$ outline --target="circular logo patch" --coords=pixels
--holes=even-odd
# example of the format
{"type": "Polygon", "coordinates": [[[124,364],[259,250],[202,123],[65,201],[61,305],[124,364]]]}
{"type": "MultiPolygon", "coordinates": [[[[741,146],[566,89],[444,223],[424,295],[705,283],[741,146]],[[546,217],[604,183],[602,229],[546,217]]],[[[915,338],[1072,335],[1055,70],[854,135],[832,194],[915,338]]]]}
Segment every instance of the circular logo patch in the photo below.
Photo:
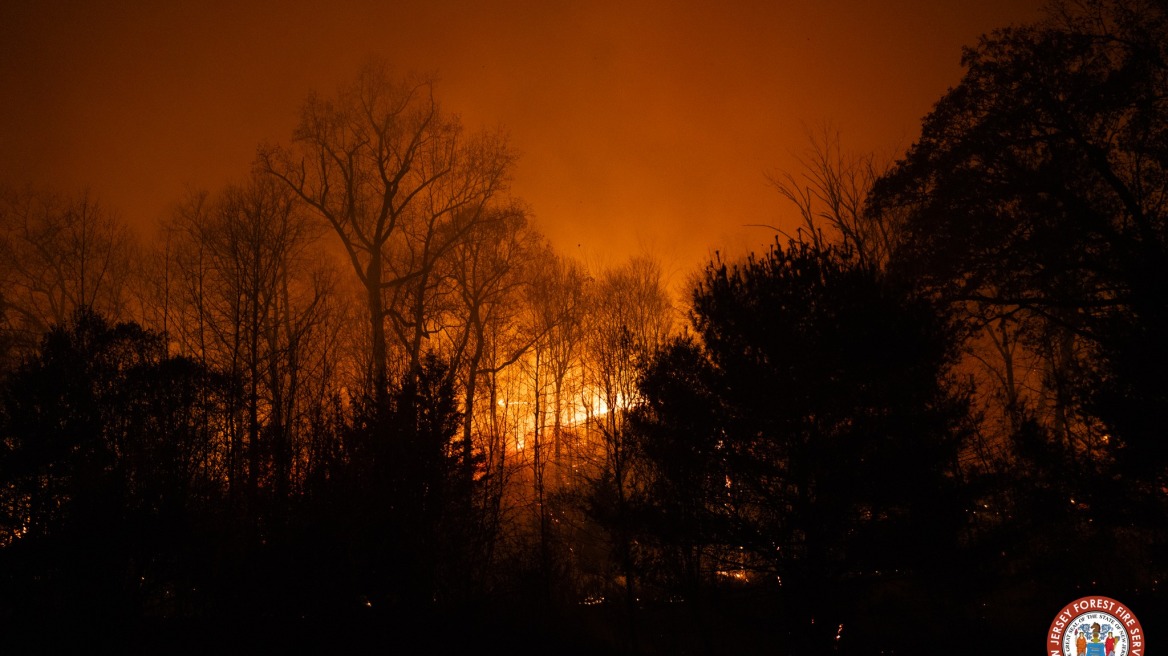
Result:
{"type": "Polygon", "coordinates": [[[1048,656],[1144,656],[1144,636],[1142,627],[1132,611],[1118,601],[1107,597],[1094,596],[1082,598],[1070,603],[1061,610],[1052,623],[1048,635],[1048,656]]]}

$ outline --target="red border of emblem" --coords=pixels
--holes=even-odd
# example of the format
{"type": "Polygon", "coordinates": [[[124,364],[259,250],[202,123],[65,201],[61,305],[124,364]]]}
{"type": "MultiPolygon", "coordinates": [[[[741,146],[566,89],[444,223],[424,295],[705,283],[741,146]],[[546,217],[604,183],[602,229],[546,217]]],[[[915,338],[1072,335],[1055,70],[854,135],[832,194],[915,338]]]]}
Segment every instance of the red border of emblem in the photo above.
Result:
{"type": "Polygon", "coordinates": [[[1056,616],[1047,633],[1047,656],[1076,656],[1072,654],[1065,654],[1062,648],[1064,633],[1074,620],[1081,615],[1092,612],[1103,612],[1111,615],[1121,622],[1129,637],[1128,656],[1145,656],[1145,637],[1142,627],[1131,609],[1114,599],[1103,596],[1088,596],[1076,600],[1063,607],[1056,616]]]}

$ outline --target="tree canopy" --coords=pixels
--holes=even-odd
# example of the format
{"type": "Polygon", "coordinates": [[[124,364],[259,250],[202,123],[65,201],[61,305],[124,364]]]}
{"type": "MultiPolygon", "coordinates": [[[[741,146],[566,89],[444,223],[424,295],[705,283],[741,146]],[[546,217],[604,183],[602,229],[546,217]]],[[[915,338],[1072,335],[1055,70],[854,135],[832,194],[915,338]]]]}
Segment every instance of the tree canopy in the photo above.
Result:
{"type": "Polygon", "coordinates": [[[962,515],[957,497],[958,459],[968,406],[959,388],[949,386],[948,372],[956,356],[956,339],[944,312],[887,278],[848,249],[794,241],[736,265],[712,262],[694,291],[692,321],[697,335],[672,342],[650,365],[642,383],[645,400],[635,421],[654,485],[651,506],[658,508],[662,539],[671,544],[703,548],[709,557],[746,550],[742,568],[777,572],[784,584],[807,596],[808,607],[831,604],[828,589],[846,578],[907,570],[927,571],[955,545],[962,515]]]}
{"type": "Polygon", "coordinates": [[[867,220],[898,223],[904,230],[890,262],[891,273],[958,311],[977,338],[965,344],[972,357],[996,371],[987,393],[1001,400],[995,411],[1004,428],[986,451],[999,454],[985,470],[978,544],[999,553],[979,560],[995,574],[1025,572],[1053,586],[1105,584],[1138,593],[1163,565],[1150,554],[1164,547],[1164,493],[1168,464],[1161,423],[1168,400],[1168,345],[1168,68],[1168,6],[1152,0],[1086,0],[1050,4],[1047,18],[1035,24],[995,31],[964,52],[965,74],[924,119],[921,137],[891,171],[875,182],[867,220]],[[1110,555],[1108,566],[1081,571],[1080,562],[1110,555]]]}
{"type": "Polygon", "coordinates": [[[1168,204],[1168,14],[1163,3],[1141,0],[1088,0],[1052,5],[1049,19],[1035,25],[997,31],[964,53],[965,75],[924,120],[921,138],[891,172],[876,183],[871,213],[903,216],[906,233],[894,266],[947,300],[965,304],[980,323],[1012,322],[1049,364],[1045,385],[1057,389],[1056,404],[1070,413],[1055,430],[1099,463],[1116,463],[1116,472],[1154,496],[1168,464],[1157,424],[1168,402],[1168,386],[1163,375],[1168,357],[1162,336],[1168,331],[1168,204]]]}

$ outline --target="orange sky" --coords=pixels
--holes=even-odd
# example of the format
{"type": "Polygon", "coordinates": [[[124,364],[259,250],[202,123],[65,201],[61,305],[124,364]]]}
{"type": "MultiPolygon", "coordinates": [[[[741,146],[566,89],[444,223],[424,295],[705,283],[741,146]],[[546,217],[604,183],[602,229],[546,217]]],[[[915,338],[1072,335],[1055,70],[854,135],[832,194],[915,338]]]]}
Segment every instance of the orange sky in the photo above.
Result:
{"type": "Polygon", "coordinates": [[[765,230],[742,227],[750,223],[792,224],[793,215],[766,181],[765,173],[792,169],[808,145],[807,132],[834,125],[848,150],[892,152],[910,144],[931,104],[960,77],[960,47],[993,28],[1039,17],[1039,0],[864,0],[693,2],[619,0],[595,2],[513,1],[158,2],[37,0],[0,5],[0,184],[41,186],[66,191],[88,188],[135,226],[151,226],[188,187],[214,189],[246,173],[260,141],[288,141],[301,100],[312,89],[330,93],[370,55],[382,56],[399,68],[437,71],[439,98],[471,127],[504,126],[521,154],[512,190],[529,204],[539,224],[560,249],[600,261],[645,249],[663,258],[674,272],[690,271],[715,248],[736,252],[771,241],[765,230]]]}

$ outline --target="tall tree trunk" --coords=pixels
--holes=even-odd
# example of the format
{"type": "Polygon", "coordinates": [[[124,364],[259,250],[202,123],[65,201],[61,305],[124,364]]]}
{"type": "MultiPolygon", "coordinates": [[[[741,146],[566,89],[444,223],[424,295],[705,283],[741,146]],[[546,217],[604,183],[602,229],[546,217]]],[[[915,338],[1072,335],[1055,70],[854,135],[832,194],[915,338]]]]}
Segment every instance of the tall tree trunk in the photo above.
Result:
{"type": "Polygon", "coordinates": [[[371,396],[379,413],[384,410],[388,389],[388,357],[385,326],[385,316],[382,292],[382,266],[380,250],[371,256],[366,268],[365,283],[370,325],[371,348],[370,383],[372,387],[371,396]]]}

